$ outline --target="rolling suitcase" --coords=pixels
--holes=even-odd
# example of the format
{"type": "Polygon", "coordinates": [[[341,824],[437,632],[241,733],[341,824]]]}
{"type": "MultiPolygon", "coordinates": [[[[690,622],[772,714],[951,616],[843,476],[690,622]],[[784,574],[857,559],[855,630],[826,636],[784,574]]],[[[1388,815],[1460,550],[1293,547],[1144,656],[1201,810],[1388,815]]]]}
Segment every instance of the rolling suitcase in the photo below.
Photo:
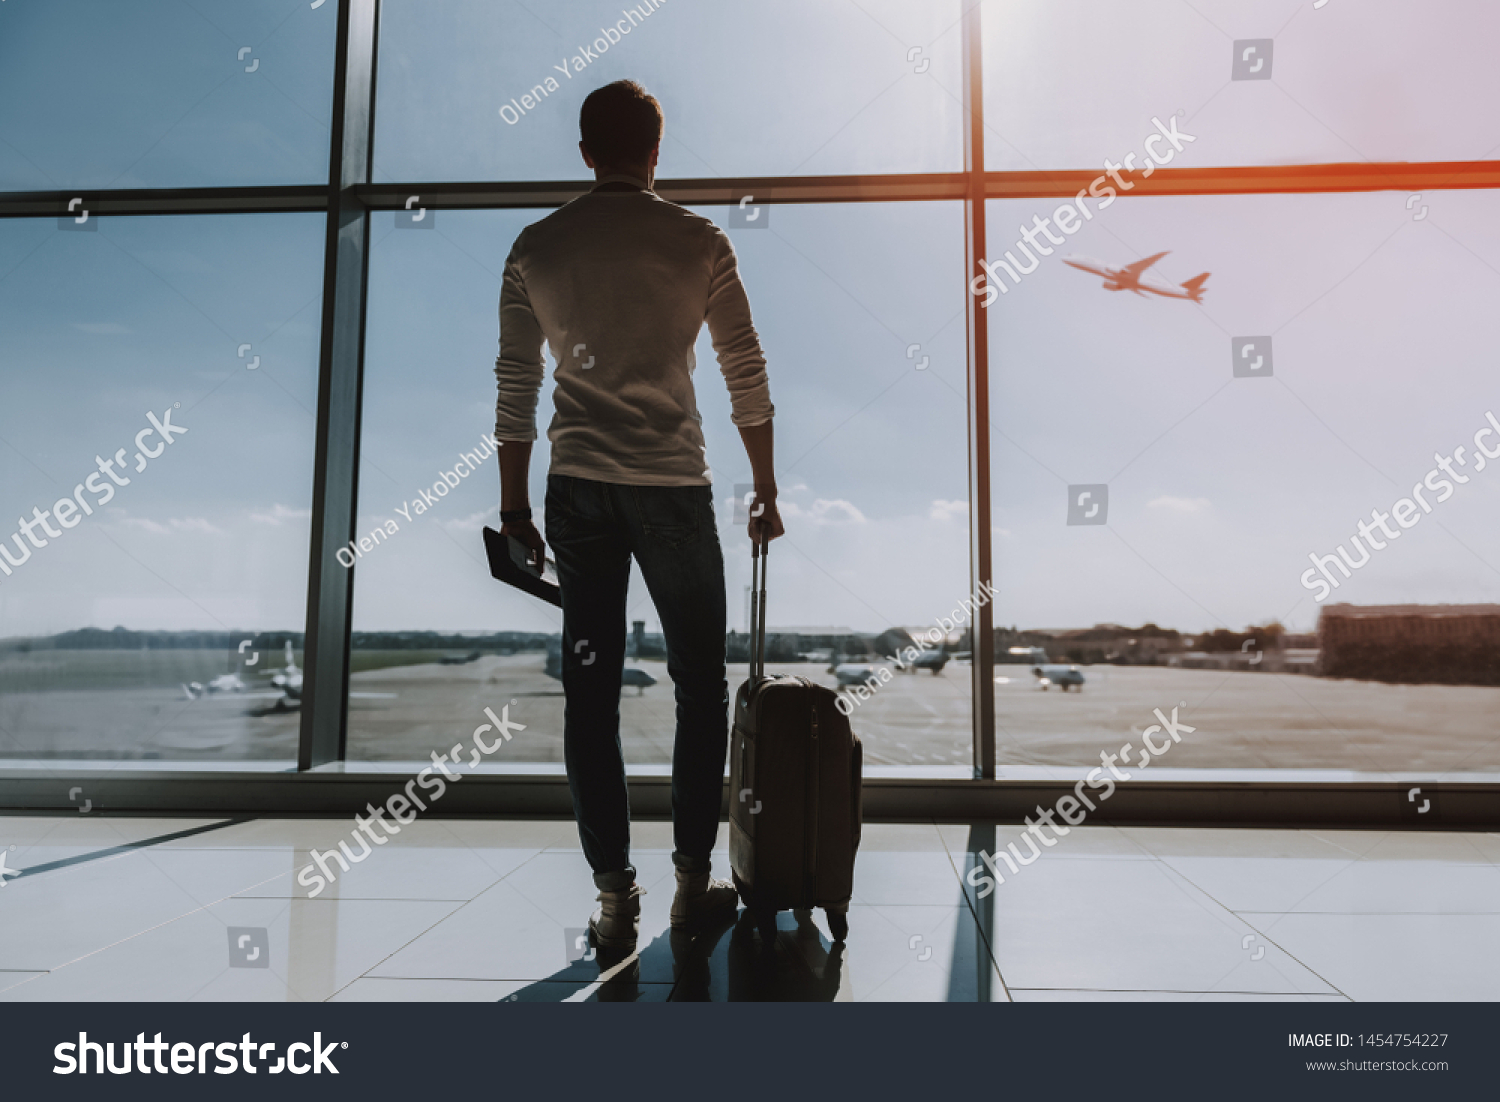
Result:
{"type": "Polygon", "coordinates": [[[766,541],[753,548],[750,659],[749,677],[736,694],[731,750],[730,856],[735,886],[757,922],[765,946],[774,943],[778,910],[824,907],[834,939],[845,939],[856,852],[862,827],[862,745],[837,707],[835,691],[798,676],[767,677],[764,672],[766,541]]]}

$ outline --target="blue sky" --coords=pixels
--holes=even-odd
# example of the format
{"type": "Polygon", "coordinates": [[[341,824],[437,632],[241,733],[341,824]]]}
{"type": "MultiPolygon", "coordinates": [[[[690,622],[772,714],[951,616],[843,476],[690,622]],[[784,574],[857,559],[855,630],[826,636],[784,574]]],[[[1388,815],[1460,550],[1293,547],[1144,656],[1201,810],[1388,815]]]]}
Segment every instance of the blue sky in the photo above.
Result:
{"type": "MultiPolygon", "coordinates": [[[[1053,256],[990,309],[997,622],[1056,627],[1145,620],[1196,630],[1278,618],[1309,628],[1317,608],[1297,580],[1311,550],[1325,553],[1472,435],[1494,408],[1492,306],[1500,281],[1500,207],[1490,191],[1433,191],[1413,210],[1396,192],[1119,200],[1060,249],[1120,263],[1170,249],[1159,270],[1175,282],[1211,270],[1204,304],[1114,294],[1053,256]],[[1066,486],[1101,481],[1112,488],[1108,527],[1066,526],[1066,486]],[[1230,338],[1274,334],[1274,378],[1232,380],[1230,338]]],[[[179,401],[189,433],[110,504],[0,584],[0,636],[79,628],[300,628],[305,607],[323,226],[317,215],[99,219],[96,232],[60,231],[54,219],[0,220],[0,518],[48,507],[159,411],[179,401]]],[[[960,166],[957,5],[790,0],[730,8],[672,0],[570,82],[554,69],[625,5],[387,1],[381,39],[376,179],[578,179],[575,111],[588,88],[630,74],[664,99],[663,176],[951,171],[960,166]],[[560,89],[512,127],[497,108],[551,73],[560,89]]],[[[917,625],[951,609],[967,587],[962,211],[955,203],[774,206],[765,229],[731,229],[770,363],[789,536],[772,560],[771,624],[917,625]]],[[[1476,55],[1500,16],[1481,3],[1166,3],[1109,5],[986,3],[990,167],[1091,167],[1139,148],[1153,117],[1184,109],[1185,165],[1492,157],[1500,139],[1496,68],[1476,55]],[[1234,39],[1275,37],[1273,81],[1228,81],[1234,39]]],[[[0,187],[12,190],[318,182],[326,172],[334,4],[10,0],[0,10],[0,187]]],[[[395,230],[391,214],[373,216],[360,530],[387,519],[491,426],[498,275],[514,235],[541,211],[441,212],[432,231],[395,230]]],[[[356,628],[556,630],[551,612],[495,586],[480,567],[478,529],[495,510],[498,479],[489,467],[357,567],[356,628]]],[[[1480,475],[1338,592],[1359,603],[1499,600],[1499,466],[1480,475]]],[[[721,500],[746,471],[710,348],[699,342],[699,400],[721,500]]],[[[1013,246],[1017,226],[1056,202],[991,202],[991,256],[1013,246]]],[[[748,565],[738,535],[729,541],[731,623],[740,621],[748,565]]],[[[546,448],[533,458],[537,501],[546,448]]]]}

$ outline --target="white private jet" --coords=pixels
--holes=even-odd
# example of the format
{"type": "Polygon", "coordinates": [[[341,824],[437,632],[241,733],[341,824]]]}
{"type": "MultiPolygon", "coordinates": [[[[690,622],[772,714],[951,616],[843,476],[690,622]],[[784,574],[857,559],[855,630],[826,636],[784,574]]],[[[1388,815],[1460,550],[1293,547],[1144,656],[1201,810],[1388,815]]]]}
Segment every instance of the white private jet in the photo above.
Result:
{"type": "Polygon", "coordinates": [[[186,683],[182,685],[187,701],[193,701],[205,695],[221,693],[243,693],[249,688],[236,673],[227,673],[214,678],[205,684],[197,681],[186,683]]]}
{"type": "Polygon", "coordinates": [[[1105,289],[1113,291],[1128,290],[1138,294],[1150,293],[1163,297],[1186,299],[1201,304],[1204,290],[1203,285],[1211,273],[1204,272],[1180,285],[1175,285],[1147,270],[1168,253],[1162,252],[1119,268],[1089,257],[1064,258],[1064,263],[1084,271],[1103,277],[1105,289]]]}
{"type": "MultiPolygon", "coordinates": [[[[274,710],[278,712],[300,707],[304,678],[304,671],[296,665],[291,641],[285,643],[285,666],[279,669],[273,668],[262,671],[262,675],[270,678],[273,691],[251,691],[237,674],[227,673],[212,680],[206,685],[196,682],[182,685],[188,701],[195,701],[209,695],[227,692],[249,694],[247,699],[271,699],[275,701],[274,710]]],[[[396,693],[375,693],[350,691],[348,695],[350,699],[393,699],[396,693]]]]}

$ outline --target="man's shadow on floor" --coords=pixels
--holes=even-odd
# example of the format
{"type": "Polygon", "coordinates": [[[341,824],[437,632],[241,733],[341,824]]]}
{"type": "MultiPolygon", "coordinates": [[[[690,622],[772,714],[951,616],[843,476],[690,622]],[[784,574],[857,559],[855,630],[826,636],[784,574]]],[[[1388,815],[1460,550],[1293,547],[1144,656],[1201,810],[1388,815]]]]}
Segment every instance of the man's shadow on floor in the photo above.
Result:
{"type": "Polygon", "coordinates": [[[506,1002],[619,1001],[833,1001],[839,996],[844,945],[828,941],[806,910],[779,914],[775,944],[763,945],[750,911],[742,909],[737,920],[729,919],[715,926],[688,931],[670,928],[630,955],[598,950],[589,961],[580,960],[507,996],[506,1002]]]}

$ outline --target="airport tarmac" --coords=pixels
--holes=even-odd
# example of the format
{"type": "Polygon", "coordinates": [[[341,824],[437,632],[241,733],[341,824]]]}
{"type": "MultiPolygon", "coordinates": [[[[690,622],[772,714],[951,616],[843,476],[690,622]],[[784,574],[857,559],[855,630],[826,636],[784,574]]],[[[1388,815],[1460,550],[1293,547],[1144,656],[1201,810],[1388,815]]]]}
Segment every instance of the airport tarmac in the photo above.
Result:
{"type": "MultiPolygon", "coordinates": [[[[1002,765],[1078,768],[1140,736],[1159,708],[1196,728],[1156,763],[1162,768],[1331,769],[1383,774],[1500,772],[1500,688],[1457,686],[1399,686],[1281,674],[1140,667],[1086,667],[1082,691],[1040,691],[1026,666],[1001,666],[996,669],[997,762],[1002,765]]],[[[275,710],[272,698],[219,694],[188,702],[181,692],[162,687],[7,692],[0,700],[0,755],[7,758],[232,762],[293,761],[296,754],[299,713],[275,710]]],[[[544,674],[542,654],[526,653],[454,665],[426,664],[394,666],[352,675],[352,690],[393,696],[350,701],[348,756],[351,761],[416,761],[468,739],[488,708],[510,707],[510,718],[527,726],[490,759],[494,763],[562,762],[562,684],[544,674]]],[[[896,673],[850,716],[871,766],[966,767],[971,759],[969,666],[951,662],[942,673],[896,673]]],[[[635,663],[658,680],[647,690],[621,692],[621,738],[629,764],[661,765],[670,763],[675,701],[663,662],[635,663]]],[[[836,679],[818,664],[771,665],[770,672],[800,675],[833,687],[836,679]]],[[[746,677],[744,665],[729,668],[731,689],[746,677]]]]}

